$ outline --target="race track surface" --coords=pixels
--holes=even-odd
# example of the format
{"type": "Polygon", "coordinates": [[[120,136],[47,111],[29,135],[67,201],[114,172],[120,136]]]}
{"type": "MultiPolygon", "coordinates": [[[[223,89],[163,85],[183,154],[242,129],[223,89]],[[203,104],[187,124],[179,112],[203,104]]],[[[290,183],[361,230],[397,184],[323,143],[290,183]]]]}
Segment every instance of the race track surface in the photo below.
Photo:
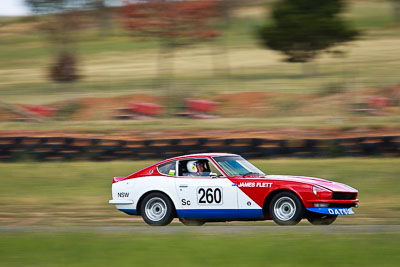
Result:
{"type": "Polygon", "coordinates": [[[52,226],[0,226],[0,232],[138,232],[146,234],[172,234],[183,233],[212,234],[247,234],[264,232],[265,233],[271,232],[276,233],[305,232],[342,233],[373,233],[380,232],[385,233],[396,232],[400,232],[400,225],[341,225],[319,226],[228,226],[224,225],[220,226],[206,226],[169,226],[161,227],[139,226],[95,226],[97,227],[81,226],[60,227],[52,226]]]}

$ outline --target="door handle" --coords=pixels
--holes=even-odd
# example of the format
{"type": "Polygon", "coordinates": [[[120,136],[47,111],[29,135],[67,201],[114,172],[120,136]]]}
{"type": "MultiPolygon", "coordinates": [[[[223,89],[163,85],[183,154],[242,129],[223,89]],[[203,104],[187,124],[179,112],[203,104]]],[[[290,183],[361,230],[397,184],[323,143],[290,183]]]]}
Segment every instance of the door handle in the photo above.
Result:
{"type": "Polygon", "coordinates": [[[181,188],[187,188],[189,186],[186,184],[182,184],[178,186],[181,188]]]}

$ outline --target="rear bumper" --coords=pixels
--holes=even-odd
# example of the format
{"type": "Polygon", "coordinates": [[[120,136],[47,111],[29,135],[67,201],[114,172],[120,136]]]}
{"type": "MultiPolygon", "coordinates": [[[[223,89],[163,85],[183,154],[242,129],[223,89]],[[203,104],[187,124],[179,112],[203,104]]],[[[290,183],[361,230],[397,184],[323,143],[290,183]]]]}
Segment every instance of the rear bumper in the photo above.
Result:
{"type": "Polygon", "coordinates": [[[118,199],[114,200],[109,200],[109,204],[120,205],[129,205],[134,203],[133,200],[125,200],[118,199]]]}

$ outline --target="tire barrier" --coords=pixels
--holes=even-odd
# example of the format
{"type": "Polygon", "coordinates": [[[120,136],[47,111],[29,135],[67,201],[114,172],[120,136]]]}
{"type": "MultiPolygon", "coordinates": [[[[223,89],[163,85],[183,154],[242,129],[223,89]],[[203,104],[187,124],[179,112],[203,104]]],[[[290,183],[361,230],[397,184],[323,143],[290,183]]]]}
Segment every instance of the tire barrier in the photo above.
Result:
{"type": "Polygon", "coordinates": [[[219,152],[239,154],[247,158],[299,157],[374,156],[374,155],[395,156],[400,156],[400,136],[366,137],[331,139],[280,140],[256,138],[223,139],[201,138],[161,139],[130,141],[125,140],[91,139],[63,137],[22,137],[0,137],[0,161],[38,160],[43,161],[80,160],[92,160],[96,161],[121,159],[125,160],[156,159],[168,158],[185,154],[219,152]]]}

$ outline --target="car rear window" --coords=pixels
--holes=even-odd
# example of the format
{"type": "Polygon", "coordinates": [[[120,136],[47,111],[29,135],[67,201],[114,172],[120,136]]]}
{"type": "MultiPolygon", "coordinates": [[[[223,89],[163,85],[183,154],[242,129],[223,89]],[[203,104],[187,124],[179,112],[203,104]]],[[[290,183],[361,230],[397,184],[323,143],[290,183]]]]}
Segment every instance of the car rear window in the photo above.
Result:
{"type": "Polygon", "coordinates": [[[157,168],[160,173],[166,175],[176,175],[176,161],[170,161],[172,162],[167,162],[160,165],[157,168]]]}

